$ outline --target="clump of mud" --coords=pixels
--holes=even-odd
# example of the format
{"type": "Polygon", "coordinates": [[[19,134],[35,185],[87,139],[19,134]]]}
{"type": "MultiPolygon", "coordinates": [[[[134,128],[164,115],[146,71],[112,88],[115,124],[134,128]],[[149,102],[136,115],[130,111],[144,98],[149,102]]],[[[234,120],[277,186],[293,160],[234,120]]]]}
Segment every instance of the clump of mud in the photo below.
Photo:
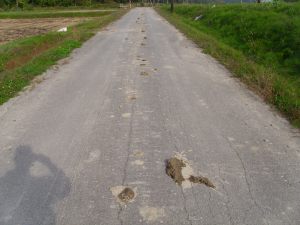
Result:
{"type": "Polygon", "coordinates": [[[143,71],[139,74],[142,76],[149,76],[149,73],[148,73],[144,71],[143,71]]]}
{"type": "Polygon", "coordinates": [[[132,96],[129,96],[129,100],[136,100],[138,98],[134,95],[130,95],[132,96]]]}
{"type": "Polygon", "coordinates": [[[134,200],[136,196],[137,188],[133,188],[124,186],[114,186],[116,187],[111,187],[110,189],[112,193],[112,194],[120,204],[127,204],[133,201],[135,201],[134,200]]]}
{"type": "Polygon", "coordinates": [[[167,175],[171,177],[177,184],[181,185],[185,182],[188,181],[192,183],[196,183],[203,184],[209,187],[214,188],[215,188],[215,185],[206,177],[200,176],[196,176],[192,174],[192,169],[187,163],[187,161],[175,155],[175,156],[171,158],[166,161],[166,171],[167,175]]]}
{"type": "Polygon", "coordinates": [[[175,157],[171,158],[172,159],[167,160],[166,171],[167,175],[171,177],[177,184],[181,185],[184,180],[185,180],[181,172],[183,167],[185,167],[185,163],[181,160],[175,157]]]}
{"type": "Polygon", "coordinates": [[[215,186],[208,178],[201,176],[197,176],[197,177],[192,175],[191,177],[190,175],[189,181],[193,183],[198,183],[203,184],[209,187],[214,188],[215,188],[215,186]]]}
{"type": "Polygon", "coordinates": [[[130,94],[127,96],[128,100],[136,100],[137,98],[137,97],[135,93],[131,93],[133,94],[130,94]]]}
{"type": "Polygon", "coordinates": [[[120,200],[121,201],[125,203],[127,203],[131,201],[134,197],[135,196],[134,191],[130,188],[126,187],[118,196],[118,197],[120,200]]]}

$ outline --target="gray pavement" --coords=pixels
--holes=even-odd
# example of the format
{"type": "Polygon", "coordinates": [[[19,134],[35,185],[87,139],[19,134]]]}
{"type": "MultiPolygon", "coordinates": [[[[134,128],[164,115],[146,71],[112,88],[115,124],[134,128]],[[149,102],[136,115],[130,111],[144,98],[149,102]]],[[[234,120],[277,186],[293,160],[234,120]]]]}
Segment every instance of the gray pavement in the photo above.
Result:
{"type": "Polygon", "coordinates": [[[300,225],[300,140],[298,131],[291,128],[287,121],[280,116],[242,85],[222,66],[194,45],[150,8],[135,8],[118,21],[97,34],[69,58],[50,70],[24,92],[0,107],[0,225],[125,225],[144,224],[213,225],[242,224],[257,225],[300,225]],[[215,189],[199,184],[184,188],[176,184],[165,172],[165,161],[177,152],[185,156],[189,161],[195,173],[208,177],[216,187],[215,189]],[[111,193],[119,186],[128,186],[135,190],[135,198],[125,206],[111,193]]]}

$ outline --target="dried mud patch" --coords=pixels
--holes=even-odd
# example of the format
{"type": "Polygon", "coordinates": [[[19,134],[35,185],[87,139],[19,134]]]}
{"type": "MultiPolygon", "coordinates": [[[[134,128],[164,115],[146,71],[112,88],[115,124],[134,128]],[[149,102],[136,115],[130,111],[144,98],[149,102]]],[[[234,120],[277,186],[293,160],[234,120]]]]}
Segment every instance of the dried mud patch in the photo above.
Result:
{"type": "Polygon", "coordinates": [[[137,98],[137,92],[134,90],[128,90],[126,93],[128,101],[129,100],[136,100],[137,98]]]}
{"type": "Polygon", "coordinates": [[[122,202],[127,203],[133,199],[135,195],[134,191],[130,188],[126,187],[118,196],[118,197],[122,202]]]}
{"type": "Polygon", "coordinates": [[[111,191],[113,196],[117,199],[118,202],[123,204],[127,204],[131,202],[135,199],[136,195],[136,188],[134,188],[123,186],[117,186],[110,188],[111,191]]]}
{"type": "Polygon", "coordinates": [[[138,98],[134,95],[132,95],[127,98],[130,100],[136,100],[138,98]]]}
{"type": "Polygon", "coordinates": [[[165,216],[165,212],[163,208],[153,207],[145,206],[140,208],[139,207],[139,212],[142,217],[144,221],[149,222],[153,222],[165,216]]]}
{"type": "Polygon", "coordinates": [[[166,174],[171,177],[174,181],[176,183],[183,186],[183,187],[187,187],[191,186],[190,183],[194,183],[203,184],[211,188],[215,188],[215,185],[206,177],[199,175],[201,176],[195,176],[193,170],[190,165],[187,159],[186,159],[180,155],[176,154],[175,156],[167,160],[166,161],[166,174]]]}
{"type": "Polygon", "coordinates": [[[201,176],[197,176],[197,177],[192,175],[191,177],[190,175],[189,181],[193,183],[196,183],[203,184],[209,187],[214,188],[215,188],[215,186],[208,178],[201,176]]]}
{"type": "Polygon", "coordinates": [[[183,167],[185,167],[185,163],[181,160],[175,157],[171,158],[172,159],[167,160],[166,167],[166,171],[167,175],[171,177],[177,184],[181,185],[184,180],[185,180],[181,172],[183,167]]]}
{"type": "Polygon", "coordinates": [[[137,151],[134,151],[133,155],[136,157],[140,158],[144,156],[144,152],[139,150],[135,150],[137,151]]]}
{"type": "Polygon", "coordinates": [[[143,71],[139,74],[142,76],[149,76],[149,73],[144,71],[143,71]]]}

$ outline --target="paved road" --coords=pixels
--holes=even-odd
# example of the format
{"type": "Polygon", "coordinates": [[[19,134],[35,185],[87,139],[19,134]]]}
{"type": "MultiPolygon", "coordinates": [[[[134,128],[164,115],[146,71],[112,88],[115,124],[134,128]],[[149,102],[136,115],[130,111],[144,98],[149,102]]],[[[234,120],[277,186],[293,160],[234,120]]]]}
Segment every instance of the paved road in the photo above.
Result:
{"type": "Polygon", "coordinates": [[[229,224],[274,225],[300,224],[300,148],[299,133],[291,128],[287,122],[232,77],[230,73],[213,59],[205,54],[150,8],[135,8],[118,21],[99,33],[59,66],[47,72],[44,77],[44,81],[31,87],[24,93],[0,107],[0,225],[95,225],[174,224],[225,225],[229,224]],[[214,183],[215,189],[199,184],[181,187],[165,174],[165,160],[173,156],[177,151],[188,159],[195,174],[206,176],[214,183]],[[135,191],[134,199],[126,205],[120,204],[117,198],[119,186],[128,186],[135,191]]]}

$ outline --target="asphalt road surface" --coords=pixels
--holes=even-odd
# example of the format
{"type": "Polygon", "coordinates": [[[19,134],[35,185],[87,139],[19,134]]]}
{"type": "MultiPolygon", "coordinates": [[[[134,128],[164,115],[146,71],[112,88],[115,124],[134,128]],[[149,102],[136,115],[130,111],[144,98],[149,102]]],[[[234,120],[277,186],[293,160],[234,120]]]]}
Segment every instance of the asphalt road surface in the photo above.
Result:
{"type": "Polygon", "coordinates": [[[291,128],[287,121],[280,116],[242,85],[221,65],[194,45],[150,8],[135,8],[118,21],[97,34],[58,66],[50,70],[23,93],[0,107],[0,225],[128,225],[141,224],[214,225],[241,224],[258,225],[300,225],[300,144],[299,133],[291,128]],[[186,158],[195,175],[206,176],[217,188],[187,182],[182,186],[176,184],[165,172],[166,160],[179,153],[186,158]],[[120,195],[122,187],[129,187],[125,195],[120,195]]]}

